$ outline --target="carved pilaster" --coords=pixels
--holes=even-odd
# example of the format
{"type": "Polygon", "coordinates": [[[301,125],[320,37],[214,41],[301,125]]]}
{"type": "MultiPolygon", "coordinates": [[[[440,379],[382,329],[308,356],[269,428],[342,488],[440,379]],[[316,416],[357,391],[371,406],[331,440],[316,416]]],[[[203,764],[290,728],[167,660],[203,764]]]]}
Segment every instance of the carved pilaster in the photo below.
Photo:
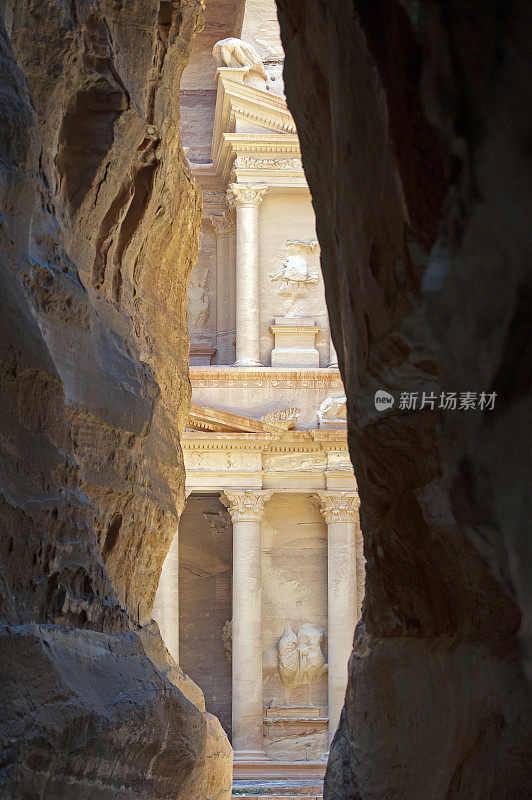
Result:
{"type": "Polygon", "coordinates": [[[358,493],[320,491],[314,496],[327,524],[338,522],[356,522],[358,519],[358,513],[360,505],[360,499],[358,493]]]}
{"type": "Polygon", "coordinates": [[[269,500],[273,493],[273,490],[244,491],[226,490],[221,497],[221,501],[227,508],[233,522],[247,521],[260,522],[263,516],[265,503],[269,500]]]}
{"type": "Polygon", "coordinates": [[[227,193],[228,202],[231,207],[252,206],[258,209],[268,189],[267,184],[245,184],[231,183],[228,188],[227,193]]]}

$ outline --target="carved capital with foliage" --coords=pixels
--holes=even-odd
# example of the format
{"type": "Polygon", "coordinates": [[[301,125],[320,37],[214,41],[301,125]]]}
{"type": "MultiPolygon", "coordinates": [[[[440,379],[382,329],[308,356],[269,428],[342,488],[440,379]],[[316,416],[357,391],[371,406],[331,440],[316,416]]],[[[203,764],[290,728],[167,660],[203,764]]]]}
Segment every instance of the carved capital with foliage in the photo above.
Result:
{"type": "Polygon", "coordinates": [[[231,207],[250,206],[259,207],[262,200],[268,189],[267,184],[245,184],[231,183],[228,188],[227,193],[228,202],[231,207]]]}
{"type": "Polygon", "coordinates": [[[227,508],[231,517],[233,522],[246,521],[260,522],[263,516],[265,503],[269,500],[273,493],[271,490],[244,491],[226,490],[221,497],[221,501],[227,508]]]}
{"type": "Polygon", "coordinates": [[[314,496],[327,524],[338,522],[343,522],[352,523],[358,521],[358,513],[360,505],[360,499],[358,493],[320,491],[314,496]]]}

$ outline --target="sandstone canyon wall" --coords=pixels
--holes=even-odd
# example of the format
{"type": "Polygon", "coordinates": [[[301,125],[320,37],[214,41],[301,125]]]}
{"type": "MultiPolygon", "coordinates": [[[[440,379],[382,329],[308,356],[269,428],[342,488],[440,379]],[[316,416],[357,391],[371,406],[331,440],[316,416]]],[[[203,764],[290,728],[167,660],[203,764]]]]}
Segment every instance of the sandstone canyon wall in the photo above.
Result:
{"type": "Polygon", "coordinates": [[[0,5],[0,301],[1,305],[0,422],[0,670],[2,689],[0,797],[71,799],[226,798],[231,792],[231,750],[217,720],[203,713],[201,694],[168,659],[158,633],[148,623],[161,567],[183,504],[184,475],[178,435],[185,422],[189,398],[185,284],[196,254],[201,204],[179,142],[178,87],[195,31],[201,27],[203,10],[199,0],[4,0],[0,5]]]}
{"type": "Polygon", "coordinates": [[[517,2],[438,2],[277,0],[286,57],[285,78],[288,101],[298,126],[306,172],[313,197],[333,335],[348,396],[350,447],[362,501],[361,516],[367,562],[366,598],[351,657],[345,709],[332,747],[324,795],[335,800],[517,800],[531,795],[525,741],[530,696],[525,674],[530,662],[530,551],[526,497],[529,461],[526,409],[530,410],[529,308],[530,210],[530,5],[517,2]],[[401,392],[497,392],[494,410],[398,410],[401,392]],[[395,397],[395,408],[377,412],[373,395],[382,388],[395,397]]]}

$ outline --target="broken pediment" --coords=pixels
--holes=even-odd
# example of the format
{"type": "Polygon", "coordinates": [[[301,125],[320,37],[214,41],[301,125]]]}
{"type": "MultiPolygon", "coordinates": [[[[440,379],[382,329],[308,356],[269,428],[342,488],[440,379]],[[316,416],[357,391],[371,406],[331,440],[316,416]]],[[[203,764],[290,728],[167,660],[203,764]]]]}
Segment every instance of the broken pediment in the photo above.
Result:
{"type": "Polygon", "coordinates": [[[251,418],[216,409],[200,406],[191,402],[187,429],[205,432],[254,433],[282,433],[286,431],[286,426],[277,421],[256,420],[251,418]]]}

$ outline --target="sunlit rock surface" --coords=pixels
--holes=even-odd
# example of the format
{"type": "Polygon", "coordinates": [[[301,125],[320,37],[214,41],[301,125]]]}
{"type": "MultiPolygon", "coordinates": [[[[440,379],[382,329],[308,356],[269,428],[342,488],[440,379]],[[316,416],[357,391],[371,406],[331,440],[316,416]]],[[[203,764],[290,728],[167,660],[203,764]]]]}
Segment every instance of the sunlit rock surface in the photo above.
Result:
{"type": "Polygon", "coordinates": [[[289,105],[295,118],[316,213],[331,324],[347,392],[351,453],[362,500],[361,515],[367,562],[367,596],[350,663],[346,707],[332,748],[324,795],[335,800],[430,800],[446,798],[513,800],[530,795],[525,744],[529,621],[530,553],[526,491],[528,470],[526,408],[530,409],[529,337],[526,327],[531,285],[525,274],[530,255],[530,149],[525,145],[530,114],[530,63],[526,45],[531,15],[525,4],[357,2],[278,0],[285,53],[285,81],[289,105]],[[494,409],[459,411],[399,410],[400,393],[497,392],[494,409]],[[394,408],[376,411],[373,395],[380,388],[395,396],[394,408]]]}
{"type": "Polygon", "coordinates": [[[151,642],[151,661],[143,648],[140,627],[149,620],[160,569],[176,527],[183,500],[184,475],[178,435],[188,412],[186,282],[196,254],[201,205],[180,146],[178,86],[195,30],[202,26],[202,5],[197,1],[75,0],[69,3],[23,0],[3,3],[0,18],[0,323],[1,349],[0,372],[0,615],[2,700],[0,790],[2,798],[135,798],[226,798],[230,747],[217,722],[202,713],[201,692],[178,691],[187,680],[174,665],[165,668],[161,643],[151,642]]]}

